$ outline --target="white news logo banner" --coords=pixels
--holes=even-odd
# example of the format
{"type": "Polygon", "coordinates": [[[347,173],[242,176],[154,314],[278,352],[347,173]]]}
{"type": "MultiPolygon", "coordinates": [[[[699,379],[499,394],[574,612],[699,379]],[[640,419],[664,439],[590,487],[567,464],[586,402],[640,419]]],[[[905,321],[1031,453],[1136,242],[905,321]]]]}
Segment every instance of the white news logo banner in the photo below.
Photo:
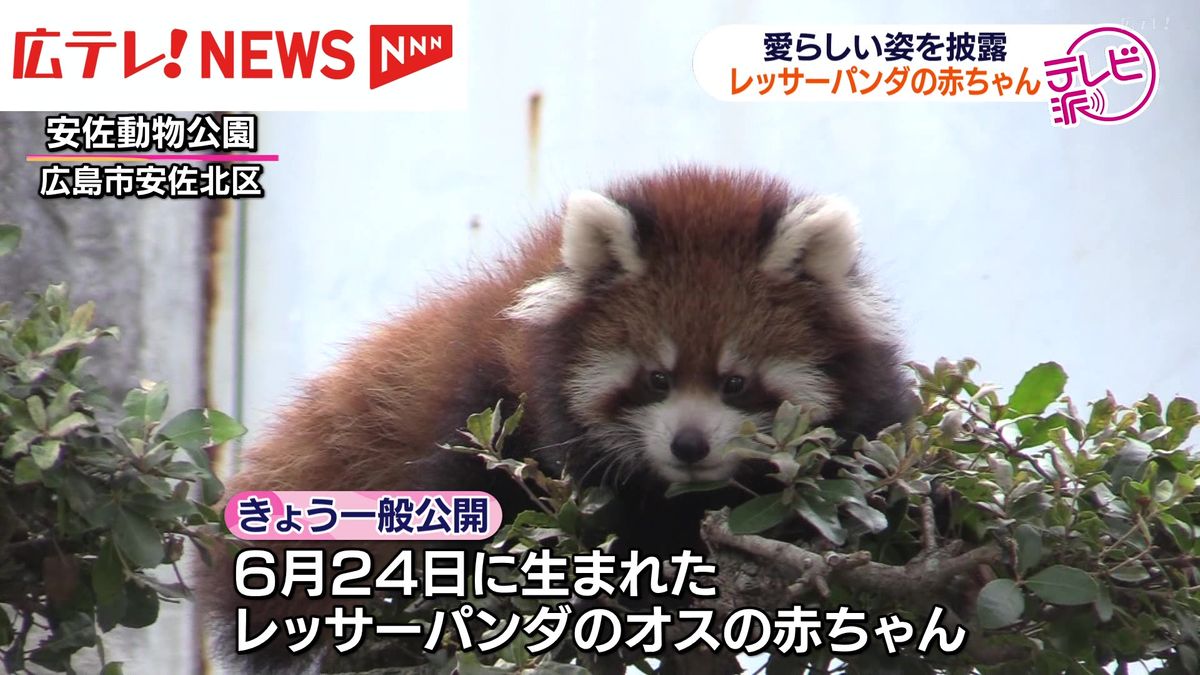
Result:
{"type": "Polygon", "coordinates": [[[121,3],[117,13],[112,4],[74,1],[53,3],[3,3],[0,7],[0,110],[137,109],[174,110],[461,110],[467,105],[468,9],[466,0],[385,3],[356,0],[322,3],[216,2],[164,4],[142,0],[121,3]]]}

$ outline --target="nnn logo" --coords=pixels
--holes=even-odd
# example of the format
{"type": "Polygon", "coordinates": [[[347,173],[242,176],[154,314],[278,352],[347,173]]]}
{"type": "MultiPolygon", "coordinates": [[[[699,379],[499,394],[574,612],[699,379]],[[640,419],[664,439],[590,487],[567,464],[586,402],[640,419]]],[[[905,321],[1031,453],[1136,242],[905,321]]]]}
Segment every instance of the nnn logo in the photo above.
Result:
{"type": "Polygon", "coordinates": [[[370,29],[370,88],[374,89],[450,58],[453,54],[452,25],[373,25],[370,29]]]}

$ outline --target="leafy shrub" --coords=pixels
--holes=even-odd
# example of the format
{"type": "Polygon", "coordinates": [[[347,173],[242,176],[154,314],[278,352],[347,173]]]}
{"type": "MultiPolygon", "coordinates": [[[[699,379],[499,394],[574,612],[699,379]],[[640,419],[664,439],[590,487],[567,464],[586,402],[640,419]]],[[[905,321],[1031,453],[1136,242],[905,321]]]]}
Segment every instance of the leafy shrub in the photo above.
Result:
{"type": "MultiPolygon", "coordinates": [[[[784,591],[754,596],[735,586],[722,586],[722,600],[745,605],[849,605],[875,616],[895,611],[919,625],[929,604],[944,604],[971,631],[969,648],[957,656],[884,655],[876,651],[834,657],[828,650],[771,657],[766,672],[888,671],[1017,673],[1095,672],[1149,659],[1161,673],[1200,672],[1200,457],[1185,445],[1200,419],[1195,403],[1182,397],[1164,403],[1152,395],[1126,406],[1108,395],[1081,409],[1063,394],[1067,376],[1055,362],[1037,365],[1003,401],[996,387],[973,381],[974,360],[912,366],[923,405],[918,419],[870,438],[839,439],[831,429],[813,426],[803,410],[784,403],[769,433],[747,428],[729,450],[772,461],[782,489],[757,496],[706,524],[706,538],[723,570],[751,561],[756,575],[784,591]],[[781,540],[789,556],[764,554],[781,540]]],[[[0,646],[6,670],[20,670],[27,661],[67,671],[73,652],[101,643],[100,634],[118,625],[145,626],[154,622],[160,602],[187,597],[183,583],[164,583],[148,572],[179,560],[184,539],[219,546],[208,525],[221,521],[212,508],[221,492],[204,449],[244,433],[240,425],[218,411],[190,410],[162,424],[168,396],[162,384],[144,383],[116,406],[86,370],[88,345],[116,331],[91,328],[92,305],[70,306],[64,286],[50,286],[21,318],[0,305],[0,646]],[[27,644],[34,625],[46,636],[38,645],[27,644]]],[[[518,514],[487,548],[512,554],[545,547],[565,556],[613,541],[604,535],[612,495],[603,488],[579,489],[569,477],[549,476],[535,460],[505,457],[504,444],[520,423],[522,407],[505,417],[500,404],[468,419],[462,442],[446,450],[471,453],[524,486],[539,508],[518,514]]],[[[464,673],[581,672],[597,664],[566,641],[546,654],[530,655],[520,639],[491,655],[464,650],[447,630],[440,653],[427,656],[399,641],[387,641],[325,664],[328,671],[422,662],[464,673]]],[[[380,600],[372,610],[386,621],[422,621],[440,603],[411,598],[380,600]]],[[[537,614],[537,599],[489,596],[471,601],[498,616],[537,614]]],[[[0,256],[15,247],[20,232],[0,225],[0,256]]],[[[647,673],[654,669],[638,652],[616,658],[647,673]]],[[[673,485],[674,494],[721,486],[673,485]]]]}
{"type": "MultiPolygon", "coordinates": [[[[824,648],[803,656],[772,655],[766,672],[946,672],[1025,673],[1091,672],[1148,660],[1161,672],[1196,672],[1200,648],[1200,461],[1184,444],[1200,419],[1195,402],[1179,397],[1164,405],[1153,395],[1126,407],[1107,395],[1082,411],[1063,393],[1067,375],[1057,363],[1044,363],[1030,370],[1005,401],[994,387],[972,381],[973,360],[912,366],[923,407],[915,422],[851,442],[851,453],[830,429],[812,426],[803,411],[784,403],[769,434],[746,428],[731,450],[773,461],[784,489],[755,497],[720,518],[722,536],[707,539],[719,564],[737,566],[749,554],[761,576],[776,577],[783,594],[738,597],[742,589],[722,586],[722,600],[744,606],[849,605],[874,617],[895,611],[921,627],[932,603],[944,604],[971,633],[968,649],[957,655],[887,655],[874,650],[836,657],[824,648]],[[783,536],[808,567],[795,569],[770,553],[770,538],[783,536]],[[837,478],[820,478],[818,471],[833,463],[837,478]],[[795,539],[796,521],[806,523],[807,538],[795,539]]],[[[480,454],[489,466],[520,480],[537,499],[539,510],[520,513],[488,548],[511,553],[546,547],[566,556],[590,548],[611,496],[598,487],[580,491],[566,478],[548,477],[534,461],[504,457],[504,442],[520,421],[521,409],[504,419],[499,405],[468,420],[463,443],[449,449],[480,454]]],[[[524,651],[520,642],[490,656],[461,650],[449,629],[436,663],[455,665],[463,672],[581,672],[596,665],[567,643],[536,657],[524,651]]],[[[485,597],[471,601],[498,616],[533,616],[539,604],[530,599],[485,597]]],[[[432,605],[410,599],[377,607],[387,617],[421,622],[432,605]]],[[[642,653],[621,653],[622,663],[652,672],[642,653]]],[[[718,487],[705,484],[672,486],[674,493],[718,487]]]]}
{"type": "MultiPolygon", "coordinates": [[[[88,371],[88,348],[99,339],[117,335],[116,328],[92,328],[93,303],[71,306],[65,285],[52,285],[43,294],[30,293],[28,311],[15,316],[12,303],[0,304],[0,652],[6,672],[18,672],[31,662],[55,671],[69,671],[73,653],[94,646],[104,661],[101,635],[118,625],[139,628],[155,623],[161,601],[176,601],[189,595],[182,581],[164,582],[150,572],[164,565],[176,566],[187,538],[214,546],[216,536],[202,526],[221,521],[213,507],[223,488],[211,470],[206,448],[241,435],[245,429],[221,412],[199,409],[186,411],[162,423],[169,399],[165,385],[145,381],[117,405],[88,371]]],[[[0,256],[14,249],[21,235],[14,226],[0,226],[0,256]]],[[[120,673],[120,662],[104,663],[104,674],[120,673]]]]}

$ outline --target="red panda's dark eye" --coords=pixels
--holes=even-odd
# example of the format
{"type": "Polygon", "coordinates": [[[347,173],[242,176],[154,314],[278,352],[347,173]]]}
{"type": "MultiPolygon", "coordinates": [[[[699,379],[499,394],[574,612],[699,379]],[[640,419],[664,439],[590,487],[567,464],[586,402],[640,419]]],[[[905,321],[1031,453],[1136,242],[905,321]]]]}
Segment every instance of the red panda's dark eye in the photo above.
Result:
{"type": "Polygon", "coordinates": [[[728,396],[732,396],[742,393],[746,387],[746,382],[745,377],[734,375],[725,378],[722,383],[721,388],[721,394],[728,396]]]}
{"type": "Polygon", "coordinates": [[[656,391],[665,392],[670,389],[670,380],[668,375],[661,371],[654,371],[649,374],[649,382],[651,387],[656,391]]]}

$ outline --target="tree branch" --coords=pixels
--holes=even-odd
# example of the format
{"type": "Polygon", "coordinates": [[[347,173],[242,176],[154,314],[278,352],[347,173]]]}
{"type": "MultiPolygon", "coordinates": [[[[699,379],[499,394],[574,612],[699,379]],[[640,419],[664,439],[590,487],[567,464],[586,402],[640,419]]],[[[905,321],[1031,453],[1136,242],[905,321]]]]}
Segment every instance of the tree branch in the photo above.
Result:
{"type": "Polygon", "coordinates": [[[714,513],[709,516],[702,526],[703,537],[716,548],[734,549],[759,559],[762,564],[796,574],[799,578],[790,585],[796,596],[816,593],[822,597],[828,597],[830,580],[853,589],[895,598],[918,596],[942,596],[954,577],[972,572],[979,566],[995,563],[1001,559],[1002,553],[997,546],[989,544],[960,553],[962,542],[956,541],[946,546],[930,550],[904,567],[872,562],[868,553],[815,553],[784,542],[753,535],[736,535],[729,530],[725,513],[714,513]]]}
{"type": "MultiPolygon", "coordinates": [[[[815,595],[827,599],[832,583],[853,591],[877,595],[910,607],[940,604],[946,612],[942,620],[944,624],[967,625],[952,608],[962,596],[963,588],[957,582],[964,577],[972,577],[981,569],[1002,559],[1002,550],[992,543],[963,552],[963,542],[957,540],[941,547],[930,535],[932,529],[926,528],[922,552],[903,567],[873,562],[865,550],[849,554],[832,552],[818,553],[784,542],[753,535],[736,535],[728,528],[727,511],[709,514],[702,526],[702,534],[719,562],[721,595],[715,601],[717,612],[723,617],[739,607],[752,606],[765,608],[793,603],[800,597],[815,595]]],[[[1020,660],[1030,655],[1027,646],[990,640],[977,630],[970,630],[965,653],[975,664],[998,664],[1020,660]]],[[[928,521],[931,511],[922,510],[923,521],[928,521]]]]}

